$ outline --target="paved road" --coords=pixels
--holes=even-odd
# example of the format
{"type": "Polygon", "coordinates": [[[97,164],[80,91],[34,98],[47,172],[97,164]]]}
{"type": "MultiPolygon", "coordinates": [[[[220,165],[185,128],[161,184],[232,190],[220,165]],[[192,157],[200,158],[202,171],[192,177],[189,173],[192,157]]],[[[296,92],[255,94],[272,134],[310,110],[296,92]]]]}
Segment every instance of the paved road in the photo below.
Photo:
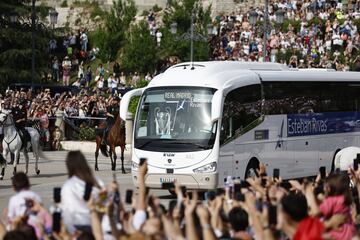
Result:
{"type": "MultiPolygon", "coordinates": [[[[68,151],[59,151],[57,152],[44,152],[44,153],[48,160],[41,159],[39,166],[41,172],[39,176],[36,176],[35,171],[34,159],[31,153],[28,155],[30,156],[29,171],[28,175],[31,183],[31,189],[40,194],[46,207],[51,206],[53,198],[53,187],[61,187],[64,182],[67,178],[67,173],[65,165],[65,159],[68,151]]],[[[118,159],[116,172],[118,181],[120,184],[121,195],[124,200],[126,189],[134,189],[130,174],[130,156],[127,151],[125,154],[125,169],[128,174],[121,174],[121,160],[118,159]]],[[[11,178],[13,169],[12,166],[7,166],[4,180],[0,181],[0,211],[7,207],[9,198],[14,194],[11,184],[11,178]]],[[[112,175],[110,159],[99,155],[99,171],[95,173],[96,175],[106,183],[112,182],[112,175]]],[[[163,190],[154,190],[153,193],[161,198],[162,203],[167,206],[168,202],[171,197],[167,191],[163,190]]],[[[94,153],[85,153],[86,158],[93,169],[94,166],[94,153]]],[[[24,159],[21,155],[20,165],[18,165],[18,171],[24,171],[25,169],[24,159]]]]}

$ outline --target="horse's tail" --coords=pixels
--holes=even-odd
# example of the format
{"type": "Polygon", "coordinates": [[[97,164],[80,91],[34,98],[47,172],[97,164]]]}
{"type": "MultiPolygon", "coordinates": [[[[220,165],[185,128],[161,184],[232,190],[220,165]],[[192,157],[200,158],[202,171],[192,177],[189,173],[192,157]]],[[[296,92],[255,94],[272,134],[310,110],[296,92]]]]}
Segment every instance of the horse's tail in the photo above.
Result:
{"type": "Polygon", "coordinates": [[[39,158],[46,160],[50,160],[44,155],[44,152],[42,150],[40,145],[39,145],[37,153],[39,158]]]}
{"type": "Polygon", "coordinates": [[[100,146],[100,150],[103,156],[104,155],[105,157],[109,157],[107,145],[105,144],[101,144],[100,146]]]}

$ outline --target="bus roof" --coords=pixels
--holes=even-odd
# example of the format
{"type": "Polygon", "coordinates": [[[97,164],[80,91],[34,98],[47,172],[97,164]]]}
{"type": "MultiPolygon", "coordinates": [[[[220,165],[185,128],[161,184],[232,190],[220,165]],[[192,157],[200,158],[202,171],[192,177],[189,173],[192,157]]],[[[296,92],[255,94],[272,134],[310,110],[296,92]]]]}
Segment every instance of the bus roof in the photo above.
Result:
{"type": "Polygon", "coordinates": [[[360,72],[350,72],[328,71],[319,71],[317,70],[313,71],[307,70],[309,71],[285,71],[280,74],[274,74],[273,72],[263,71],[255,71],[261,77],[261,81],[301,81],[308,82],[312,81],[319,82],[337,82],[335,81],[344,82],[360,82],[360,72]]]}
{"type": "Polygon", "coordinates": [[[206,87],[218,89],[222,89],[226,85],[241,81],[244,85],[251,84],[260,83],[260,81],[360,81],[360,73],[350,72],[340,72],[312,70],[307,70],[303,71],[291,69],[282,64],[276,63],[243,62],[229,61],[211,61],[209,62],[180,63],[169,68],[163,73],[158,75],[149,83],[148,87],[185,86],[206,87]]]}

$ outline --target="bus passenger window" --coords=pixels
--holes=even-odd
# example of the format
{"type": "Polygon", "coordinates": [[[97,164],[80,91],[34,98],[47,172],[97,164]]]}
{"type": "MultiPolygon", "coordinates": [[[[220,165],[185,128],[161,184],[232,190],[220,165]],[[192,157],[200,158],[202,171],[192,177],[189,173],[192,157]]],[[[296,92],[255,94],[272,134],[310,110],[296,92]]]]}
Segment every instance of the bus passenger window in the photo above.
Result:
{"type": "Polygon", "coordinates": [[[220,137],[220,144],[224,144],[224,143],[232,138],[241,134],[244,128],[246,128],[248,125],[261,116],[261,89],[259,84],[251,85],[239,88],[232,91],[226,96],[223,109],[223,114],[221,130],[220,137]]]}

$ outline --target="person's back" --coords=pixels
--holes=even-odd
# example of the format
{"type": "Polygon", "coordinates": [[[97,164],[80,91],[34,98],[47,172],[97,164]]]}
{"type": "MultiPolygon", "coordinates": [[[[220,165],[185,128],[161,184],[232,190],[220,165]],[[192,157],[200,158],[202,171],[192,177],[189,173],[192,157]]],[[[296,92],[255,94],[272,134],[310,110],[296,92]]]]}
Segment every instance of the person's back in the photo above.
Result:
{"type": "Polygon", "coordinates": [[[20,217],[24,215],[27,209],[26,202],[26,200],[34,200],[40,203],[41,203],[41,199],[39,195],[34,192],[30,190],[30,184],[28,178],[25,173],[21,172],[15,174],[12,180],[13,187],[16,192],[16,194],[11,197],[9,201],[8,210],[8,220],[10,224],[15,218],[20,217]]]}
{"type": "Polygon", "coordinates": [[[99,188],[104,185],[99,186],[99,180],[95,178],[83,154],[79,151],[70,151],[67,156],[66,161],[67,170],[69,175],[69,179],[63,184],[61,191],[61,201],[62,217],[67,231],[73,234],[76,229],[91,229],[91,223],[90,210],[87,203],[88,199],[84,199],[85,195],[86,182],[92,185],[90,193],[92,195],[99,193],[99,188]]]}

